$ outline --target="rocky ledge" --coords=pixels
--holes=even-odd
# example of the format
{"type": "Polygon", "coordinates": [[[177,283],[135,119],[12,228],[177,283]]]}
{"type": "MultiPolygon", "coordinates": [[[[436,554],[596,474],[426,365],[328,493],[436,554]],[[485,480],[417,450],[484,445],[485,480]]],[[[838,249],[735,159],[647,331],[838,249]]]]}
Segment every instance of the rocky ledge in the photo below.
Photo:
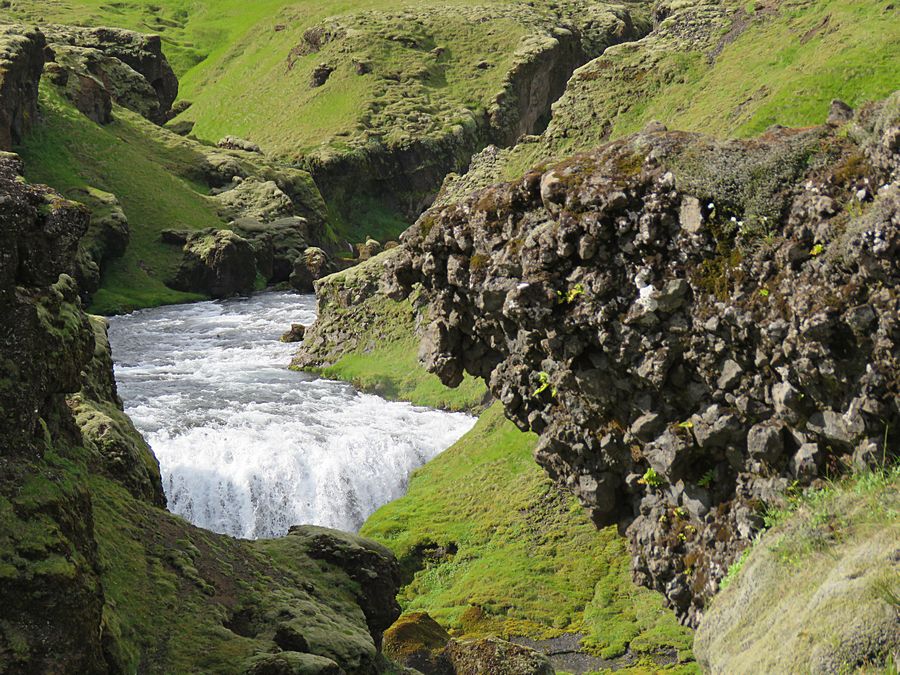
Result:
{"type": "Polygon", "coordinates": [[[401,251],[392,259],[393,296],[399,298],[422,286],[434,318],[422,346],[422,359],[448,385],[458,385],[465,372],[484,378],[515,424],[541,434],[536,459],[555,479],[578,495],[598,524],[617,523],[631,540],[635,581],[663,592],[684,622],[695,625],[728,568],[761,527],[763,508],[791,490],[856,465],[882,462],[898,445],[898,257],[900,218],[900,94],[856,114],[835,103],[828,126],[799,130],[774,128],[757,139],[725,142],[699,135],[666,131],[661,125],[555,165],[535,168],[520,180],[487,188],[460,202],[427,212],[403,236],[401,251]]]}

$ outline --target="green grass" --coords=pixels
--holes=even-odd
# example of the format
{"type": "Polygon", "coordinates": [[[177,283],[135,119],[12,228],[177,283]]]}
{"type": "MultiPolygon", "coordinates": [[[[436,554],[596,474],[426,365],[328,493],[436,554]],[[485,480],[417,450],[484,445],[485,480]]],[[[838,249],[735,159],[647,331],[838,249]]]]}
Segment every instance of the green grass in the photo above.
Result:
{"type": "Polygon", "coordinates": [[[826,482],[822,488],[791,494],[783,505],[768,510],[766,520],[769,526],[731,568],[719,594],[714,598],[697,633],[696,652],[718,672],[762,672],[781,671],[886,672],[897,653],[896,621],[900,583],[895,556],[900,536],[900,469],[896,464],[826,482]]]}
{"type": "MultiPolygon", "coordinates": [[[[554,108],[554,118],[543,142],[518,146],[506,158],[499,177],[512,180],[537,163],[591,149],[605,140],[640,131],[649,121],[658,120],[672,129],[706,133],[721,137],[750,137],[775,124],[803,127],[824,123],[831,99],[838,98],[855,107],[884,98],[900,87],[900,22],[889,0],[824,0],[817,2],[782,0],[773,4],[774,11],[757,11],[749,17],[736,15],[745,3],[728,0],[721,4],[732,13],[713,34],[709,43],[698,48],[695,44],[652,36],[634,45],[615,49],[582,69],[569,83],[568,91],[554,108]],[[736,37],[725,40],[736,21],[750,21],[736,37]],[[722,41],[721,51],[713,58],[710,54],[722,41]]],[[[682,30],[693,30],[690,26],[710,21],[702,16],[686,23],[682,30]]]]}
{"type": "Polygon", "coordinates": [[[627,546],[612,527],[597,531],[576,499],[558,490],[531,457],[537,436],[521,432],[505,418],[498,403],[483,413],[473,431],[413,475],[406,496],[379,509],[366,523],[360,533],[385,544],[397,554],[411,580],[399,597],[405,611],[424,610],[457,634],[547,637],[580,630],[587,634],[586,646],[611,658],[622,654],[630,647],[645,665],[653,665],[652,653],[674,647],[685,662],[690,662],[691,632],[677,624],[674,615],[663,608],[661,596],[631,584],[627,546]]]}
{"type": "Polygon", "coordinates": [[[633,108],[631,113],[617,120],[613,135],[617,136],[639,130],[649,119],[661,119],[673,128],[700,131],[722,135],[754,136],[774,124],[801,127],[824,123],[831,99],[838,98],[853,106],[886,97],[900,86],[900,22],[889,2],[882,0],[827,0],[813,3],[782,2],[779,16],[771,20],[763,19],[743,32],[733,43],[725,47],[712,66],[705,66],[699,58],[685,63],[683,82],[668,86],[644,105],[633,108]]]}
{"type": "Polygon", "coordinates": [[[418,361],[418,341],[410,336],[382,343],[369,351],[352,353],[342,357],[335,365],[319,370],[321,376],[350,382],[360,389],[373,392],[392,400],[407,400],[419,405],[449,410],[471,410],[478,407],[485,397],[486,390],[483,381],[467,376],[459,388],[451,389],[443,385],[436,376],[424,370],[418,361]]]}
{"type": "Polygon", "coordinates": [[[96,125],[78,112],[51,87],[42,87],[41,104],[44,121],[35,127],[19,151],[25,162],[27,179],[32,182],[46,183],[65,194],[90,186],[115,194],[130,223],[131,240],[124,256],[112,261],[106,270],[91,310],[96,313],[116,313],[147,306],[189,301],[203,297],[171,290],[162,283],[177,268],[182,254],[177,247],[163,245],[159,239],[160,231],[167,228],[196,229],[223,225],[213,205],[202,193],[203,187],[179,177],[201,159],[181,146],[162,143],[156,128],[138,115],[117,107],[114,122],[104,127],[96,125]]]}

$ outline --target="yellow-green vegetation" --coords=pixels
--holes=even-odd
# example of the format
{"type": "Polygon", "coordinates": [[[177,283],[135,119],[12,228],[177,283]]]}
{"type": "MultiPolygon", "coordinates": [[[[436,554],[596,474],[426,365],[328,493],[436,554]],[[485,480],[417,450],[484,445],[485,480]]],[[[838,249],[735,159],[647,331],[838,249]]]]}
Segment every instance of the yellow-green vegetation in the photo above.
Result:
{"type": "Polygon", "coordinates": [[[472,432],[413,475],[406,496],[381,508],[366,523],[360,533],[383,543],[397,554],[410,580],[398,598],[406,611],[426,611],[456,634],[549,637],[566,632],[585,632],[587,649],[612,659],[631,649],[642,666],[654,667],[653,653],[677,651],[683,666],[691,669],[691,632],[678,624],[673,614],[664,609],[660,595],[632,585],[626,543],[611,527],[598,531],[574,498],[558,490],[531,457],[537,436],[519,431],[505,417],[497,403],[484,412],[472,432]]]}
{"type": "Polygon", "coordinates": [[[391,400],[403,400],[412,401],[419,405],[448,410],[476,410],[485,398],[486,389],[482,381],[468,376],[458,388],[452,389],[445,387],[436,376],[424,370],[418,362],[418,341],[414,338],[404,336],[381,344],[368,352],[357,352],[346,355],[333,365],[317,371],[325,377],[351,382],[359,389],[376,393],[391,400]]]}
{"type": "Polygon", "coordinates": [[[771,527],[730,570],[722,591],[714,599],[697,632],[697,654],[702,663],[719,672],[852,672],[861,667],[879,669],[894,661],[900,645],[896,624],[900,603],[900,566],[895,556],[900,542],[900,468],[896,467],[870,471],[826,484],[823,488],[791,497],[785,507],[768,511],[766,521],[771,527]]]}
{"type": "Polygon", "coordinates": [[[608,138],[617,138],[642,129],[649,122],[656,119],[672,129],[702,132],[721,137],[752,137],[774,124],[801,127],[824,123],[831,99],[841,99],[854,107],[886,97],[900,86],[900,23],[896,6],[887,0],[847,0],[750,2],[729,0],[719,3],[693,0],[662,3],[670,8],[670,15],[652,34],[638,42],[617,46],[576,72],[554,110],[554,120],[540,141],[519,145],[506,159],[500,173],[511,179],[540,160],[589,149],[608,138]]]}
{"type": "Polygon", "coordinates": [[[163,280],[174,271],[181,259],[181,251],[176,247],[163,245],[159,238],[161,230],[168,228],[199,229],[223,224],[214,207],[203,194],[205,187],[184,178],[201,159],[181,144],[167,144],[156,127],[135,113],[117,106],[112,124],[101,127],[85,117],[51,87],[41,87],[42,123],[36,126],[19,152],[25,161],[27,179],[32,182],[45,183],[77,200],[83,191],[95,188],[116,195],[131,226],[130,242],[124,256],[113,260],[105,272],[101,290],[95,295],[92,310],[97,313],[115,313],[146,306],[188,301],[202,296],[174,291],[164,285],[163,280]]]}

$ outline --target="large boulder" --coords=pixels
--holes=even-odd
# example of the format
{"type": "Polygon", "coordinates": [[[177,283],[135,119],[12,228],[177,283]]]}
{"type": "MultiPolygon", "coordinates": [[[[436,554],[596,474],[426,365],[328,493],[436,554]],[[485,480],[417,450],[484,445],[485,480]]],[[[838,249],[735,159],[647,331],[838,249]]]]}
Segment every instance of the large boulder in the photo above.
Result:
{"type": "Polygon", "coordinates": [[[38,86],[43,67],[45,39],[42,33],[35,28],[15,25],[0,25],[0,151],[10,150],[12,146],[21,142],[36,116],[38,95],[38,86]]]}
{"type": "Polygon", "coordinates": [[[401,665],[431,675],[453,675],[454,669],[447,655],[447,646],[452,637],[426,612],[411,612],[400,617],[384,634],[383,651],[388,658],[401,665]]]}
{"type": "Polygon", "coordinates": [[[217,194],[214,198],[220,204],[223,211],[229,214],[234,218],[247,218],[266,223],[294,215],[294,205],[289,196],[282,191],[274,180],[265,180],[251,176],[244,178],[239,178],[230,186],[217,194]]]}
{"type": "Polygon", "coordinates": [[[188,233],[164,233],[165,241],[172,243],[181,243],[184,256],[178,271],[168,284],[176,290],[204,293],[216,298],[221,298],[251,293],[254,289],[257,274],[256,253],[250,242],[229,230],[206,229],[201,231],[188,233]]]}
{"type": "Polygon", "coordinates": [[[109,55],[96,48],[59,44],[51,44],[54,56],[52,81],[60,85],[64,93],[80,111],[96,122],[106,124],[112,120],[111,101],[154,121],[161,119],[160,102],[157,93],[145,77],[120,59],[109,55]]]}

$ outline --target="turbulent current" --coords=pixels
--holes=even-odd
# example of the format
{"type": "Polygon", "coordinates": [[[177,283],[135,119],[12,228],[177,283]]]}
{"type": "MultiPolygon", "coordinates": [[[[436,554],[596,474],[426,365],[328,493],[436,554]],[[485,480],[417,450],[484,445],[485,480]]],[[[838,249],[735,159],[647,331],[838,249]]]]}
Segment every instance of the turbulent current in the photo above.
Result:
{"type": "Polygon", "coordinates": [[[119,390],[127,411],[158,457],[170,509],[199,526],[238,537],[253,538],[280,536],[293,524],[308,523],[355,531],[377,507],[402,495],[410,473],[453,443],[475,423],[472,417],[416,407],[357,392],[353,386],[287,370],[295,346],[277,340],[291,322],[309,324],[315,319],[315,297],[281,293],[263,293],[251,298],[157,308],[110,319],[110,335],[119,390]]]}

